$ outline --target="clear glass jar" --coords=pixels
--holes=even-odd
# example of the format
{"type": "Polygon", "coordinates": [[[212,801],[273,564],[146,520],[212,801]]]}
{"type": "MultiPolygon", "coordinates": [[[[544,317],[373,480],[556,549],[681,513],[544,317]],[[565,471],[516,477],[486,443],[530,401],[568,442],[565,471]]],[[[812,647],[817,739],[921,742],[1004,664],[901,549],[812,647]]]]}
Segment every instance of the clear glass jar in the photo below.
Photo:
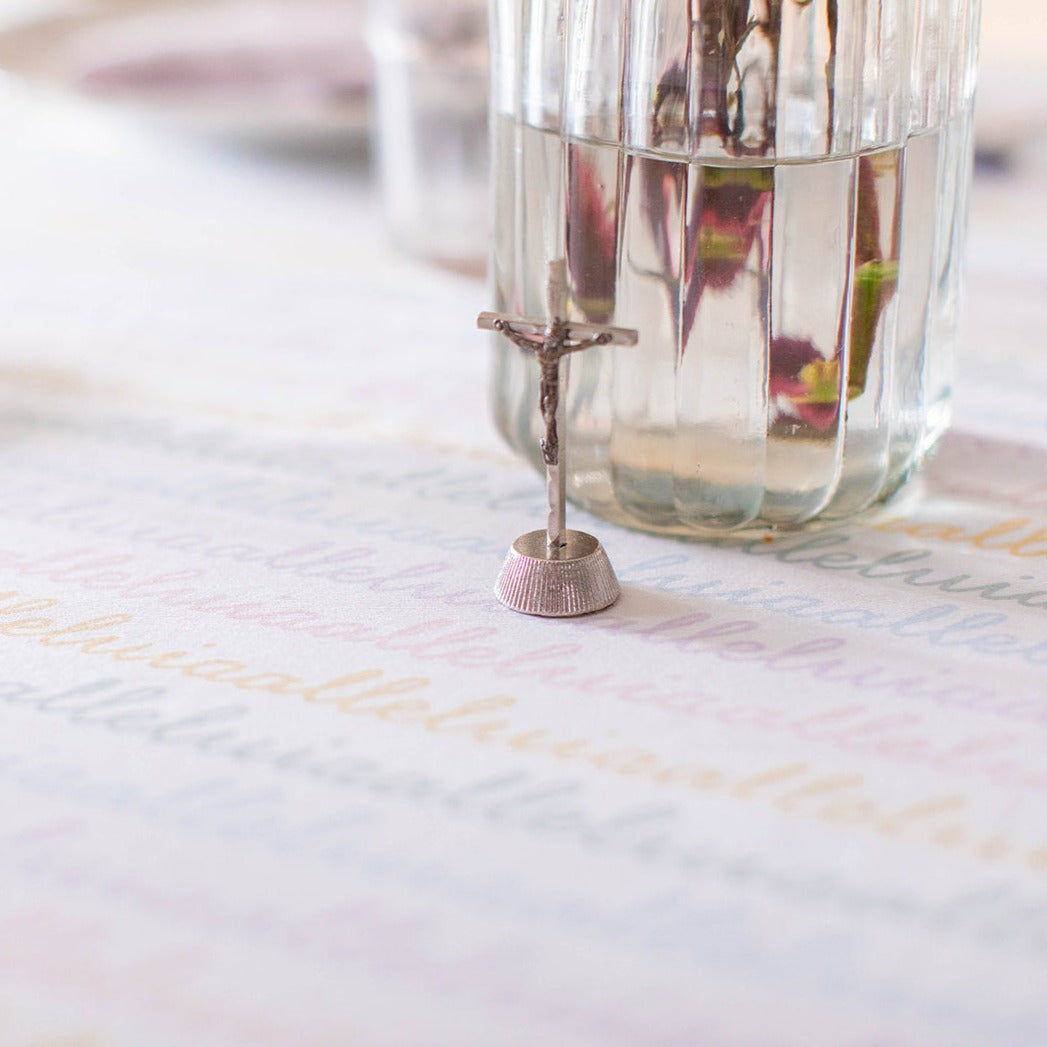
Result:
{"type": "MultiPolygon", "coordinates": [[[[567,400],[569,494],[598,515],[646,529],[680,534],[795,525],[847,517],[894,493],[918,466],[947,427],[970,169],[979,0],[491,0],[494,220],[493,280],[498,311],[544,317],[549,264],[564,258],[569,276],[569,318],[638,329],[639,347],[596,349],[571,358],[567,400]]],[[[506,440],[540,466],[537,367],[508,342],[497,339],[492,391],[495,419],[506,440]]]]}

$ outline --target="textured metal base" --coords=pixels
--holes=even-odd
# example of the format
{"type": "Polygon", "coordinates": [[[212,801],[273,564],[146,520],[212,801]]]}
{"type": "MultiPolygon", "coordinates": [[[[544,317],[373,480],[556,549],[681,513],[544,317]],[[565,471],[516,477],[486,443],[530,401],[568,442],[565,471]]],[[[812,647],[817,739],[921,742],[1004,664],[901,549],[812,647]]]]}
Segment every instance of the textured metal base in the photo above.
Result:
{"type": "Polygon", "coordinates": [[[610,607],[620,595],[620,588],[608,557],[597,539],[583,532],[568,530],[566,546],[557,559],[550,558],[547,546],[547,531],[539,530],[520,536],[512,545],[496,585],[495,594],[505,606],[522,613],[546,617],[570,617],[588,614],[610,607]]]}

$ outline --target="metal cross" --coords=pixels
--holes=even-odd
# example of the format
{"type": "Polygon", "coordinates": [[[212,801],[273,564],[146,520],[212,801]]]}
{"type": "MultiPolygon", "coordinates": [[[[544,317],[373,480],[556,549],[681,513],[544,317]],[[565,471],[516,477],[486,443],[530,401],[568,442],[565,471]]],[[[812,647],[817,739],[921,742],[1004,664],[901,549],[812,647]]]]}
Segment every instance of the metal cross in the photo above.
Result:
{"type": "Polygon", "coordinates": [[[558,559],[567,544],[566,513],[566,473],[563,448],[559,433],[560,399],[560,360],[565,356],[597,346],[616,345],[635,346],[639,335],[633,330],[566,320],[567,298],[566,264],[562,260],[551,263],[547,294],[548,320],[517,318],[511,315],[486,312],[479,315],[477,323],[480,329],[498,331],[523,350],[537,357],[541,368],[540,407],[546,432],[540,443],[546,468],[549,509],[547,528],[547,549],[549,558],[558,559]]]}

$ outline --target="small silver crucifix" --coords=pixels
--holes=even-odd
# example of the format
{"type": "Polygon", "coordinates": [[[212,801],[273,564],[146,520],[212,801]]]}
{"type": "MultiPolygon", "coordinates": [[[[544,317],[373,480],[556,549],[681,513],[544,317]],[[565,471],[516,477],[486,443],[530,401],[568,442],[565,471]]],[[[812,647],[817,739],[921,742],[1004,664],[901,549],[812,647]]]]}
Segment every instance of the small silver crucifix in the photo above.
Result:
{"type": "Polygon", "coordinates": [[[548,515],[546,530],[523,535],[513,544],[496,591],[504,604],[527,613],[557,617],[588,613],[612,604],[621,591],[601,545],[592,536],[566,528],[566,497],[565,434],[561,436],[561,394],[560,361],[567,355],[603,345],[636,346],[639,334],[633,330],[568,321],[566,266],[563,259],[550,264],[546,320],[526,319],[495,313],[481,313],[477,322],[480,329],[497,331],[538,360],[541,371],[539,404],[546,431],[540,442],[547,475],[548,515]]]}

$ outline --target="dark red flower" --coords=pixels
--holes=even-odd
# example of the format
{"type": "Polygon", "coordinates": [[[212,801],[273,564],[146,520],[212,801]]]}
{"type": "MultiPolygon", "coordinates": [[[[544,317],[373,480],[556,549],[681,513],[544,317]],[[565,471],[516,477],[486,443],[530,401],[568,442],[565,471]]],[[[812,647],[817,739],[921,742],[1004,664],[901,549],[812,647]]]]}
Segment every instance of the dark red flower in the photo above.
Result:
{"type": "Polygon", "coordinates": [[[821,431],[832,429],[837,422],[840,406],[840,362],[838,358],[825,359],[810,341],[784,337],[773,339],[770,349],[769,394],[778,413],[797,419],[821,431]]]}
{"type": "Polygon", "coordinates": [[[617,274],[617,185],[605,186],[594,166],[574,147],[569,152],[566,218],[567,254],[575,304],[589,322],[604,323],[610,320],[614,310],[617,274]]]}
{"type": "Polygon", "coordinates": [[[774,186],[773,171],[767,167],[737,168],[707,168],[703,169],[694,191],[694,205],[686,229],[682,315],[682,339],[686,343],[702,296],[707,289],[720,290],[727,289],[748,264],[758,237],[765,233],[771,210],[774,186]]]}

